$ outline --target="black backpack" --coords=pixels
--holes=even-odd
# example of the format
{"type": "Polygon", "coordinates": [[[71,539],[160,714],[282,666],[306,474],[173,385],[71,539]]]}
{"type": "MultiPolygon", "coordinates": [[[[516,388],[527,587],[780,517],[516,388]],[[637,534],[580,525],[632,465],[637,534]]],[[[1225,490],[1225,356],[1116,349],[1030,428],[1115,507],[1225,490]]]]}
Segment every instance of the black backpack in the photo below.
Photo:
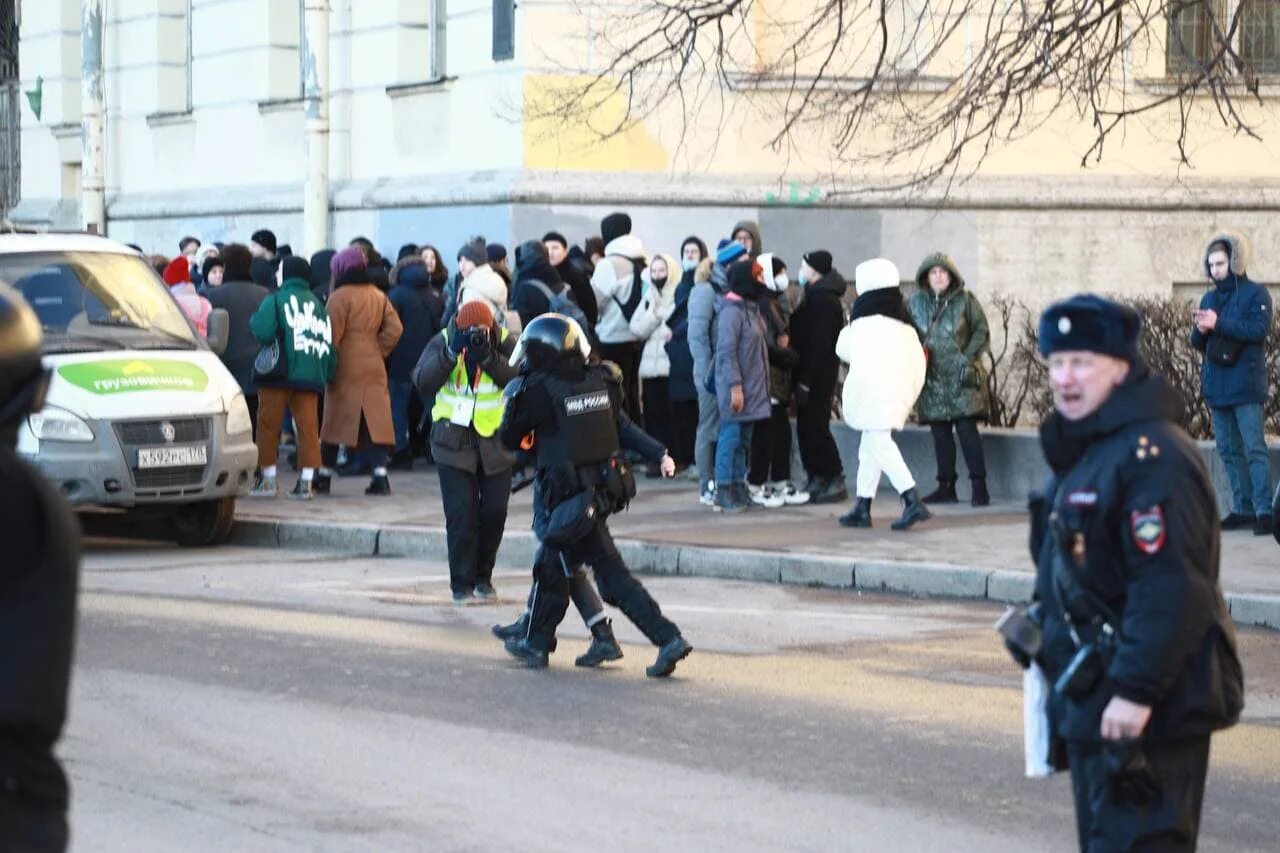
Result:
{"type": "Polygon", "coordinates": [[[641,301],[643,290],[643,282],[642,275],[646,265],[642,262],[632,259],[633,269],[633,277],[630,295],[625,303],[619,301],[616,295],[612,298],[622,312],[624,317],[629,323],[641,301]]]}

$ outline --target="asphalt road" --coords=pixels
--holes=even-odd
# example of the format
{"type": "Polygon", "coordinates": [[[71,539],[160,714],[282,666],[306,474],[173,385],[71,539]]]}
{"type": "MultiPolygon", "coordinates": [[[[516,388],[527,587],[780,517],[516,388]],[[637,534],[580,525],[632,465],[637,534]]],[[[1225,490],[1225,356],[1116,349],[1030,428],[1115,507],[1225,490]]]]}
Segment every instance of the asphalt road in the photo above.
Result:
{"type": "MultiPolygon", "coordinates": [[[[586,644],[586,631],[571,613],[550,671],[527,672],[508,659],[485,627],[515,615],[527,589],[527,573],[512,569],[496,579],[504,600],[495,606],[456,608],[450,602],[442,564],[245,549],[179,551],[167,547],[97,543],[87,556],[71,719],[61,749],[73,781],[72,833],[76,850],[697,850],[1067,851],[1075,848],[1067,780],[1022,779],[1020,679],[989,628],[999,610],[988,605],[920,602],[794,587],[676,578],[645,580],[697,649],[668,683],[643,677],[653,651],[633,629],[619,624],[627,658],[603,672],[575,670],[571,660],[586,644]]],[[[1249,693],[1246,722],[1215,740],[1201,847],[1205,850],[1275,850],[1280,818],[1280,634],[1250,630],[1242,634],[1249,693]]]]}

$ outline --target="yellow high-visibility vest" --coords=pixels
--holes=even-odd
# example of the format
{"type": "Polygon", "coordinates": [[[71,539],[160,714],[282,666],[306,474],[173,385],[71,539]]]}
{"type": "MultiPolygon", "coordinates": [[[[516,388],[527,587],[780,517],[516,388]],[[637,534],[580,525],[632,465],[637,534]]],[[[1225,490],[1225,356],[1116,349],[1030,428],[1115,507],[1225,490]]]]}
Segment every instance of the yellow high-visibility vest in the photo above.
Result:
{"type": "MultiPolygon", "coordinates": [[[[469,408],[471,412],[470,425],[480,436],[488,438],[494,435],[500,426],[503,410],[503,388],[495,383],[487,372],[482,372],[477,387],[473,389],[467,375],[463,356],[459,355],[447,381],[437,394],[432,411],[432,421],[453,421],[455,410],[465,410],[469,408]]],[[[500,329],[500,342],[505,342],[509,334],[506,329],[500,329]]],[[[446,348],[448,344],[449,329],[443,331],[446,348]]],[[[496,351],[494,357],[501,357],[496,351]]]]}

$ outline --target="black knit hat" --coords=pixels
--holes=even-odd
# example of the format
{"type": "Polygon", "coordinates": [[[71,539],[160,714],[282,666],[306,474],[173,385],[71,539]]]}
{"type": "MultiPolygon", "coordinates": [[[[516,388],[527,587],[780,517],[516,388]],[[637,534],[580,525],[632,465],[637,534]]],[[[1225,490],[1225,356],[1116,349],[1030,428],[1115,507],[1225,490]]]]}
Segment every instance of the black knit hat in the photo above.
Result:
{"type": "Polygon", "coordinates": [[[631,233],[632,227],[631,218],[626,213],[614,212],[603,218],[601,222],[601,237],[606,247],[617,238],[631,233]]]}
{"type": "Polygon", "coordinates": [[[558,232],[554,231],[549,231],[543,236],[542,241],[544,244],[548,242],[558,242],[568,250],[569,244],[565,236],[558,232]]]}
{"type": "Polygon", "coordinates": [[[287,281],[291,279],[300,279],[310,284],[312,276],[311,264],[304,258],[291,255],[282,260],[282,281],[287,281]]]}
{"type": "Polygon", "coordinates": [[[264,228],[253,233],[250,240],[269,252],[274,254],[277,250],[278,245],[276,235],[271,231],[264,228]]]}
{"type": "Polygon", "coordinates": [[[821,275],[829,275],[833,267],[833,262],[832,255],[827,250],[817,250],[806,254],[803,257],[804,262],[812,269],[821,275]]]}
{"type": "Polygon", "coordinates": [[[1039,351],[1043,357],[1061,351],[1086,351],[1112,356],[1132,363],[1138,358],[1138,345],[1142,321],[1140,315],[1133,309],[1092,294],[1081,294],[1051,305],[1041,316],[1039,324],[1039,351]]]}

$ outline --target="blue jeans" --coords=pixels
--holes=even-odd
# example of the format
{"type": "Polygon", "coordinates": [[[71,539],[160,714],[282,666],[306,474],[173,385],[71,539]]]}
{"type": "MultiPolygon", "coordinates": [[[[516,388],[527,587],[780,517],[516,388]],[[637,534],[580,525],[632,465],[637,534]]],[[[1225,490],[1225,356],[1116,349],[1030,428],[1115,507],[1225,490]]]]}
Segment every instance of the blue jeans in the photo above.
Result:
{"type": "Polygon", "coordinates": [[[1261,404],[1247,404],[1226,408],[1212,408],[1211,412],[1217,449],[1226,469],[1232,492],[1232,512],[1254,517],[1269,514],[1271,499],[1269,455],[1264,437],[1263,411],[1261,404]]]}
{"type": "Polygon", "coordinates": [[[715,455],[716,482],[718,491],[727,483],[745,483],[747,474],[747,457],[753,431],[754,423],[731,422],[721,419],[715,455]]]}
{"type": "Polygon", "coordinates": [[[396,451],[406,450],[409,445],[409,410],[411,395],[417,392],[410,381],[389,380],[389,386],[396,451]]]}

